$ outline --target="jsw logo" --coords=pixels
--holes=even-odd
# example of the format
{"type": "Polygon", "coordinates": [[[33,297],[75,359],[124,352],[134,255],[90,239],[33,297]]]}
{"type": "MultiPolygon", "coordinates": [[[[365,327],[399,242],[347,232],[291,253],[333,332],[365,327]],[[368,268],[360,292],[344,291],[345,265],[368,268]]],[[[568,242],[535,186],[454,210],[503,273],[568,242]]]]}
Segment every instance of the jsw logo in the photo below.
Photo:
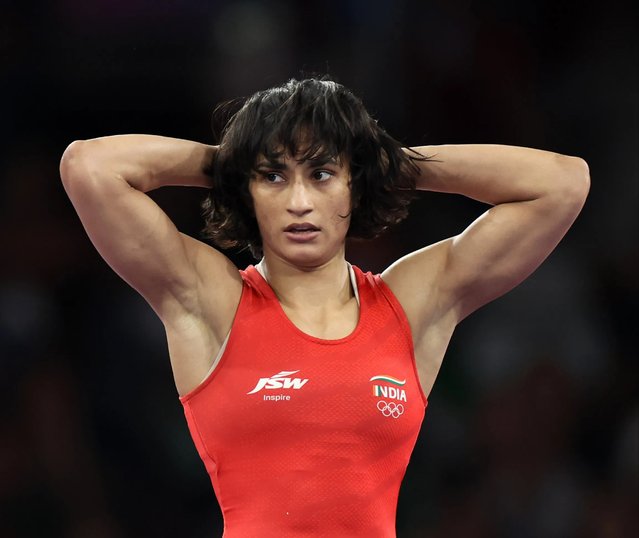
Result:
{"type": "Polygon", "coordinates": [[[282,371],[268,378],[260,378],[257,384],[253,390],[247,393],[248,394],[256,393],[263,389],[271,390],[274,389],[291,389],[300,390],[308,381],[308,379],[294,378],[288,377],[300,371],[296,371],[282,371]]]}

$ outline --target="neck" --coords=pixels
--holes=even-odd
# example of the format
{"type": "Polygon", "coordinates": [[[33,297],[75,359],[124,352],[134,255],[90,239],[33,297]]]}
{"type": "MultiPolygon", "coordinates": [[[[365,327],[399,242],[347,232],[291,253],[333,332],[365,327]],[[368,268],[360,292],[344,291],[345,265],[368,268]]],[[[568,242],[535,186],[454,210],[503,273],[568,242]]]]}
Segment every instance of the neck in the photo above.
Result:
{"type": "Polygon", "coordinates": [[[325,264],[310,268],[306,267],[299,267],[266,253],[259,265],[267,281],[277,296],[282,305],[292,308],[314,306],[319,307],[335,303],[344,304],[354,297],[351,287],[348,267],[343,251],[325,264]]]}

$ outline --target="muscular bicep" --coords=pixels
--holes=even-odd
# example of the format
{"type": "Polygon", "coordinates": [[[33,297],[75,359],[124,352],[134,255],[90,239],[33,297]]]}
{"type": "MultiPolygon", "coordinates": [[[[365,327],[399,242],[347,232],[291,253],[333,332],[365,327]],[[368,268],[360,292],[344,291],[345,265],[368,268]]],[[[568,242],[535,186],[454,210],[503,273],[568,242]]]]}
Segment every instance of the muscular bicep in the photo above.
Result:
{"type": "Polygon", "coordinates": [[[449,241],[446,255],[445,268],[442,274],[442,286],[448,302],[455,310],[457,319],[461,320],[478,308],[514,288],[533,272],[555,248],[576,217],[584,200],[568,191],[533,200],[500,204],[489,209],[460,234],[449,241]]]}
{"type": "Polygon", "coordinates": [[[534,200],[499,204],[486,211],[460,234],[407,255],[388,268],[382,275],[399,299],[411,323],[416,341],[435,324],[445,324],[446,331],[478,308],[512,289],[534,271],[556,246],[576,217],[583,203],[584,196],[566,191],[534,200]]]}
{"type": "Polygon", "coordinates": [[[164,211],[146,194],[133,188],[123,179],[117,176],[109,177],[94,173],[80,163],[76,163],[71,170],[62,170],[63,183],[88,235],[95,247],[111,268],[144,297],[164,321],[175,315],[177,310],[193,311],[198,308],[201,268],[205,267],[220,276],[220,289],[225,289],[224,281],[231,278],[227,266],[231,263],[223,255],[204,244],[180,233],[164,211]]]}

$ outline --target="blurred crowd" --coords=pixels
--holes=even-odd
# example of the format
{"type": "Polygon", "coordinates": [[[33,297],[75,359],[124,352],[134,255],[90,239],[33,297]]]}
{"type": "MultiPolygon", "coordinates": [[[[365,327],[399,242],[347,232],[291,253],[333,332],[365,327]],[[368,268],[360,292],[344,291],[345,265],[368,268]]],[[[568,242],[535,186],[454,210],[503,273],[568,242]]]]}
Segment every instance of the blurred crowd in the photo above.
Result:
{"type": "MultiPolygon", "coordinates": [[[[619,0],[602,5],[562,1],[378,0],[273,1],[247,0],[94,0],[56,0],[0,4],[0,109],[3,120],[0,154],[0,530],[2,538],[220,537],[223,524],[208,477],[190,439],[172,379],[163,327],[146,303],[108,268],[92,247],[59,182],[58,159],[71,140],[128,132],[142,132],[214,142],[209,115],[216,104],[305,74],[328,73],[358,94],[386,130],[408,145],[452,143],[500,143],[536,147],[584,157],[590,165],[593,189],[582,214],[557,250],[527,282],[463,322],[455,334],[429,404],[421,433],[400,494],[397,526],[399,538],[627,538],[639,536],[639,400],[637,396],[638,142],[637,26],[634,2],[619,0]]],[[[457,233],[484,209],[481,204],[454,196],[424,193],[415,202],[409,219],[373,243],[351,242],[347,258],[365,270],[380,271],[404,253],[457,233]]],[[[203,190],[171,187],[150,193],[184,232],[199,238],[203,190]]],[[[246,252],[227,252],[240,268],[253,261],[246,252]]]]}

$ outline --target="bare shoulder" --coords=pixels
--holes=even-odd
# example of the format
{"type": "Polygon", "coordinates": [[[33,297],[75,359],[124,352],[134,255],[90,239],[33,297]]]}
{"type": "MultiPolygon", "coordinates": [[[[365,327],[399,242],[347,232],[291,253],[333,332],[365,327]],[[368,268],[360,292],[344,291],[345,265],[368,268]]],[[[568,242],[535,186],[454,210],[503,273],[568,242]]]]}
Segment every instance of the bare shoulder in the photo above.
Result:
{"type": "Polygon", "coordinates": [[[200,318],[203,323],[219,337],[223,337],[228,331],[241,296],[242,286],[242,280],[238,268],[222,253],[203,242],[184,234],[180,233],[186,255],[194,272],[193,287],[185,292],[185,296],[173,302],[176,306],[172,309],[169,307],[165,308],[161,317],[165,325],[177,325],[186,318],[200,318]]]}
{"type": "Polygon", "coordinates": [[[187,254],[195,273],[194,285],[187,297],[172,301],[172,305],[166,308],[161,316],[166,332],[170,358],[176,387],[180,395],[185,395],[199,385],[206,377],[231,327],[242,294],[242,280],[238,269],[225,255],[204,243],[184,234],[180,234],[187,254]]]}
{"type": "Polygon", "coordinates": [[[428,395],[434,383],[442,362],[445,352],[458,320],[452,290],[448,289],[446,273],[450,250],[453,239],[451,238],[426,247],[402,257],[383,272],[381,276],[401,305],[407,317],[411,330],[420,382],[426,395],[428,395]]]}
{"type": "Polygon", "coordinates": [[[395,262],[382,273],[382,277],[402,306],[407,316],[415,338],[420,333],[426,323],[430,324],[435,319],[450,309],[450,297],[446,289],[446,266],[452,242],[452,238],[428,246],[404,256],[395,262]]]}

